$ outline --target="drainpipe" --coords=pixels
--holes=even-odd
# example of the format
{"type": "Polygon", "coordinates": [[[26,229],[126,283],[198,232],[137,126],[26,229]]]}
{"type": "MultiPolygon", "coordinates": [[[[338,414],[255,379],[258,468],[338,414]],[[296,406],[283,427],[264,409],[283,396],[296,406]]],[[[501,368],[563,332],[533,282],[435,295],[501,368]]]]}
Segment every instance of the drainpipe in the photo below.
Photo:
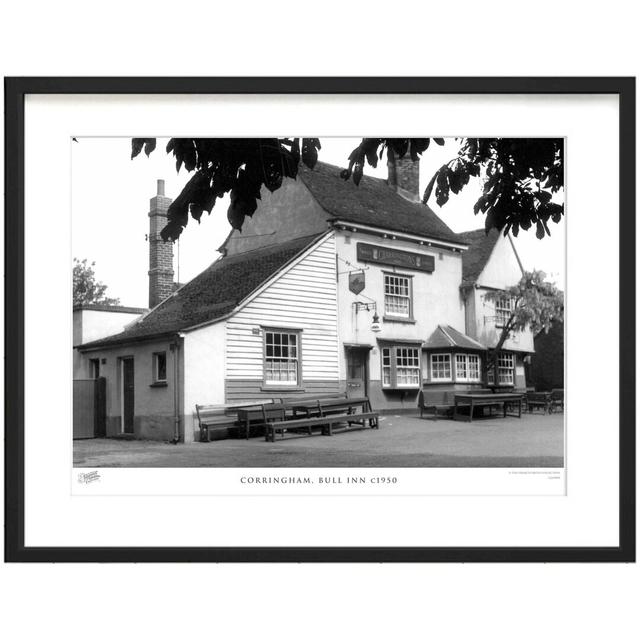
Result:
{"type": "Polygon", "coordinates": [[[172,441],[173,444],[177,444],[180,439],[180,424],[181,420],[180,413],[180,386],[179,365],[180,343],[180,339],[184,337],[184,334],[178,333],[175,340],[171,345],[171,350],[173,351],[174,373],[174,437],[172,441]]]}

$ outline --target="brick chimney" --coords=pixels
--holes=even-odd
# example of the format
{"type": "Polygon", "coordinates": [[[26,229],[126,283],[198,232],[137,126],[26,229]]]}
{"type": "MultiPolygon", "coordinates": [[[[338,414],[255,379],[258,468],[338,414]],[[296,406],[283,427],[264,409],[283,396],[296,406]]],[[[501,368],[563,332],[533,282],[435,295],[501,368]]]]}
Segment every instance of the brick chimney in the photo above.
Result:
{"type": "Polygon", "coordinates": [[[150,201],[150,210],[148,215],[150,219],[149,242],[149,308],[153,308],[173,293],[174,287],[173,281],[174,277],[173,264],[173,243],[163,241],[159,233],[167,223],[167,212],[172,200],[164,195],[164,180],[158,179],[157,184],[157,194],[150,201]]]}
{"type": "Polygon", "coordinates": [[[410,154],[406,153],[404,157],[400,158],[396,157],[391,149],[387,159],[388,177],[388,185],[400,195],[411,201],[417,202],[421,202],[421,195],[419,189],[419,160],[415,162],[412,160],[410,154]]]}

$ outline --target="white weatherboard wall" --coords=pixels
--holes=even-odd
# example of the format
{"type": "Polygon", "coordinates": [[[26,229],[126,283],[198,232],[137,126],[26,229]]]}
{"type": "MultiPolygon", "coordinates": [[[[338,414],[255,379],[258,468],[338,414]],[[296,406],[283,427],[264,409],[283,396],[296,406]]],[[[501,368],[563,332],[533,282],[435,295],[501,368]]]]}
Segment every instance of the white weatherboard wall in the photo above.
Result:
{"type": "Polygon", "coordinates": [[[189,441],[190,436],[197,428],[197,422],[194,418],[195,404],[224,404],[224,379],[222,374],[224,370],[225,348],[225,323],[222,321],[185,333],[183,342],[184,358],[184,426],[185,440],[189,441]]]}
{"type": "Polygon", "coordinates": [[[301,333],[302,385],[306,392],[333,392],[339,389],[339,362],[338,355],[335,238],[332,232],[301,258],[293,262],[277,279],[226,321],[226,401],[231,402],[271,396],[280,397],[287,392],[271,392],[263,383],[263,327],[299,329],[301,333]]]}

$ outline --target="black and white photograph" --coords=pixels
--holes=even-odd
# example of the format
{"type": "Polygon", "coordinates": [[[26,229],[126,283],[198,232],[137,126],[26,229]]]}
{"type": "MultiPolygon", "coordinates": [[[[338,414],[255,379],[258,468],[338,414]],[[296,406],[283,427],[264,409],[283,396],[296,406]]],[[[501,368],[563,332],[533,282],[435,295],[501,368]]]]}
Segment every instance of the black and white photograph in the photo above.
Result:
{"type": "Polygon", "coordinates": [[[110,467],[311,468],[539,468],[551,471],[565,468],[565,139],[552,137],[413,137],[142,138],[78,136],[70,140],[73,308],[73,464],[77,471],[110,467]]]}

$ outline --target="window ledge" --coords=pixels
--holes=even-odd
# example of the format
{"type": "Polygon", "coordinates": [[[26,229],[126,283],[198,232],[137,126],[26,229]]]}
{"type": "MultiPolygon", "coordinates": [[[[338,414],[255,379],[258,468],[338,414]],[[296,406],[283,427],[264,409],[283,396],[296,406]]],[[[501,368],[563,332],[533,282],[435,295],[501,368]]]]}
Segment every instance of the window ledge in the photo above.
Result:
{"type": "Polygon", "coordinates": [[[304,388],[297,386],[290,386],[262,385],[260,389],[264,391],[291,392],[304,393],[304,388]]]}
{"type": "Polygon", "coordinates": [[[383,392],[398,392],[415,391],[419,391],[421,387],[417,385],[415,386],[383,386],[382,389],[383,392]]]}
{"type": "Polygon", "coordinates": [[[382,322],[394,322],[412,324],[416,324],[416,320],[413,318],[406,318],[390,316],[383,316],[382,320],[384,321],[382,322]]]}
{"type": "Polygon", "coordinates": [[[152,388],[158,388],[167,387],[168,385],[169,384],[165,381],[158,381],[148,385],[152,388]]]}

